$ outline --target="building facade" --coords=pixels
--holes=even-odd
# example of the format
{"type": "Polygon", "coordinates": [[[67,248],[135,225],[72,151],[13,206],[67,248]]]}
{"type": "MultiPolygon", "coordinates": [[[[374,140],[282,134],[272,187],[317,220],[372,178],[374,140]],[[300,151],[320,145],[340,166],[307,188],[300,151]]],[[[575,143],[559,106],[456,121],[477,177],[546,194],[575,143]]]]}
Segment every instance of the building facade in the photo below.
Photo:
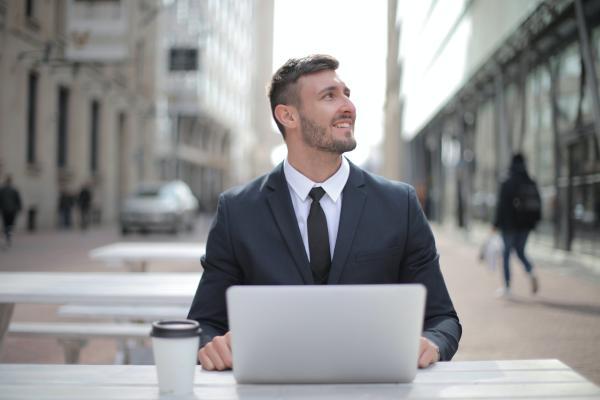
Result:
{"type": "Polygon", "coordinates": [[[215,209],[218,195],[228,187],[245,181],[261,172],[255,157],[266,145],[259,140],[270,120],[264,88],[261,96],[257,96],[258,88],[270,76],[272,59],[273,1],[243,0],[239,1],[197,0],[180,0],[165,7],[162,20],[164,33],[161,47],[166,85],[161,97],[161,114],[165,116],[159,135],[160,176],[164,179],[181,179],[187,182],[200,201],[201,208],[209,211],[215,209]]]}
{"type": "Polygon", "coordinates": [[[19,229],[26,227],[49,228],[59,225],[59,197],[66,192],[73,201],[84,184],[92,185],[94,217],[104,223],[115,223],[123,198],[142,181],[180,179],[189,184],[204,210],[214,210],[218,194],[226,188],[264,172],[270,150],[268,137],[273,131],[264,87],[270,78],[272,65],[273,1],[161,0],[128,1],[120,0],[0,0],[0,181],[10,174],[23,199],[25,211],[18,220],[19,229]]]}
{"type": "Polygon", "coordinates": [[[24,0],[20,1],[0,1],[0,177],[11,175],[23,198],[25,214],[17,221],[20,227],[54,227],[58,221],[57,210],[61,190],[75,196],[84,184],[92,185],[94,216],[109,222],[117,217],[121,199],[138,181],[155,178],[157,170],[153,157],[153,147],[156,125],[157,52],[155,43],[158,32],[154,16],[160,5],[160,1],[128,2],[124,1],[24,0]]]}
{"type": "Polygon", "coordinates": [[[510,0],[501,2],[472,0],[449,2],[426,1],[411,9],[399,7],[397,24],[403,25],[400,52],[403,70],[400,99],[405,103],[401,133],[410,146],[409,181],[423,188],[423,203],[429,218],[439,222],[453,224],[468,229],[479,224],[489,224],[493,220],[498,186],[506,174],[512,153],[520,152],[525,155],[531,175],[539,184],[543,201],[543,218],[534,235],[536,240],[557,248],[593,255],[600,255],[600,105],[598,89],[600,70],[600,2],[585,0],[544,1],[510,0]]]}

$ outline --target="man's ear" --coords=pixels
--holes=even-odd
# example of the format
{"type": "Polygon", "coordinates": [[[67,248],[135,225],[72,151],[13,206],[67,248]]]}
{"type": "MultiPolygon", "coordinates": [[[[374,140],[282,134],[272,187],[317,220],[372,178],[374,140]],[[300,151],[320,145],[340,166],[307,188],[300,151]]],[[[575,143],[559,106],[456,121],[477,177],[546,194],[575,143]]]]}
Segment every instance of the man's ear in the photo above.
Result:
{"type": "Polygon", "coordinates": [[[299,116],[295,107],[287,105],[280,104],[275,107],[274,113],[276,118],[280,124],[287,128],[292,128],[292,129],[297,127],[299,123],[299,116]]]}

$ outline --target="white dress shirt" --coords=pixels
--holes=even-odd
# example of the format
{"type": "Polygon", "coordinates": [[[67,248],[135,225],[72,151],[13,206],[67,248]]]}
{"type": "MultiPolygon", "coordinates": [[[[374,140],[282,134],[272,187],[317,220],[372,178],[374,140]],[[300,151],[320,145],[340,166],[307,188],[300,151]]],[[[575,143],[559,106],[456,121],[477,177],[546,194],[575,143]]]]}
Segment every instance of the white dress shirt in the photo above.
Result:
{"type": "Polygon", "coordinates": [[[290,165],[286,158],[284,161],[284,173],[288,186],[296,218],[302,238],[306,253],[310,261],[310,254],[308,241],[307,224],[307,220],[312,200],[308,195],[310,191],[313,187],[321,186],[325,191],[326,194],[321,198],[320,203],[326,217],[327,222],[330,250],[330,255],[333,258],[337,236],[342,204],[342,191],[349,177],[350,169],[348,161],[342,156],[342,162],[340,167],[337,172],[324,182],[320,183],[316,183],[312,181],[290,165]]]}

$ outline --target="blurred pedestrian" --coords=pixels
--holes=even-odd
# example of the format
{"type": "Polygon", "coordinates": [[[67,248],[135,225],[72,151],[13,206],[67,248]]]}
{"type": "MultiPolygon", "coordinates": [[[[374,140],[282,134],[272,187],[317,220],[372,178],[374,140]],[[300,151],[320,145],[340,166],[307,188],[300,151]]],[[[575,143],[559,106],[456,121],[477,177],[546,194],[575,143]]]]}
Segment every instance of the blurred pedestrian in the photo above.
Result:
{"type": "Polygon", "coordinates": [[[92,192],[89,183],[85,183],[82,187],[78,197],[77,202],[79,208],[80,214],[80,219],[81,229],[83,230],[87,229],[88,225],[90,222],[90,218],[92,199],[92,192]]]}
{"type": "Polygon", "coordinates": [[[74,197],[68,189],[64,188],[60,190],[58,202],[59,224],[60,227],[66,229],[70,229],[71,225],[72,218],[72,210],[75,201],[74,197]]]}
{"type": "Polygon", "coordinates": [[[535,182],[529,175],[526,168],[525,158],[521,153],[513,154],[509,172],[509,177],[501,184],[496,209],[496,215],[493,228],[500,230],[504,244],[503,257],[504,287],[500,288],[498,294],[502,296],[510,296],[511,292],[510,257],[513,248],[529,276],[532,294],[538,293],[539,285],[538,279],[534,273],[532,264],[525,254],[527,239],[530,233],[541,219],[541,200],[538,188],[535,182]]]}
{"type": "Polygon", "coordinates": [[[10,175],[6,177],[4,185],[0,189],[0,210],[2,215],[3,225],[3,230],[5,238],[6,247],[10,247],[11,244],[12,232],[16,218],[22,207],[21,199],[19,191],[12,185],[12,179],[10,175]]]}

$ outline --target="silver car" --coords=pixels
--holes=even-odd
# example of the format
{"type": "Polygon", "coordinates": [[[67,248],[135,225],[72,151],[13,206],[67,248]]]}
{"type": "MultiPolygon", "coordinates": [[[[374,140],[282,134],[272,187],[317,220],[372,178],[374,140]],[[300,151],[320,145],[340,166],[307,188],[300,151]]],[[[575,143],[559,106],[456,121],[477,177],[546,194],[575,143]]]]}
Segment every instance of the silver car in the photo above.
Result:
{"type": "Polygon", "coordinates": [[[181,181],[171,181],[160,183],[145,183],[140,185],[135,192],[124,201],[120,215],[121,234],[127,234],[132,230],[137,229],[143,232],[151,230],[166,230],[175,234],[183,229],[193,230],[198,209],[198,201],[192,193],[188,185],[181,181]]]}

